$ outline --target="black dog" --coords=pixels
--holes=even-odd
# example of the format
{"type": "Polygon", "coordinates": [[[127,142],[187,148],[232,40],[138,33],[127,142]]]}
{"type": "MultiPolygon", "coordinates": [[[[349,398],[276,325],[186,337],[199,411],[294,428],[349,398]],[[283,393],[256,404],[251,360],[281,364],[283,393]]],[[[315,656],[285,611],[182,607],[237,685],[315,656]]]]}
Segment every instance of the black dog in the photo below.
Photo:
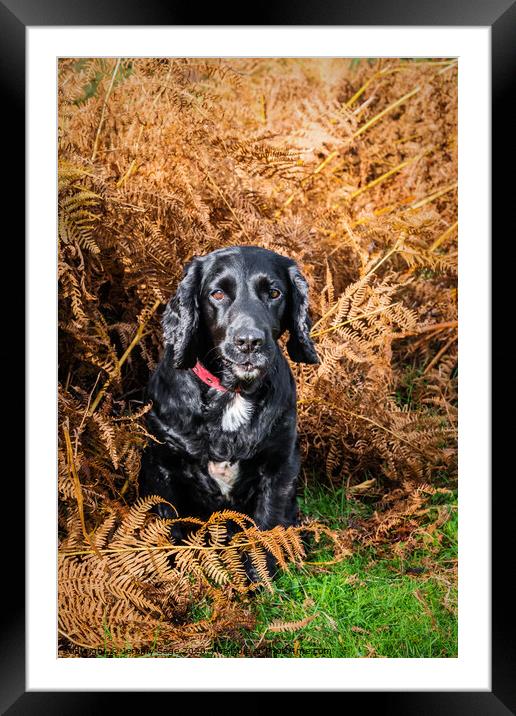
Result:
{"type": "MultiPolygon", "coordinates": [[[[290,332],[286,348],[293,361],[317,364],[318,358],[309,335],[308,296],[307,283],[293,260],[259,247],[243,246],[221,249],[189,261],[175,295],[166,307],[163,318],[165,345],[164,355],[149,383],[148,395],[153,404],[148,416],[149,429],[162,444],[152,442],[144,452],[140,477],[140,495],[157,494],[173,505],[179,516],[195,516],[205,519],[213,512],[227,508],[250,515],[260,529],[269,529],[277,525],[290,526],[298,522],[297,481],[300,464],[297,444],[295,383],[287,362],[276,342],[286,329],[290,332]]],[[[158,510],[163,517],[176,517],[175,513],[163,503],[158,510]]]]}

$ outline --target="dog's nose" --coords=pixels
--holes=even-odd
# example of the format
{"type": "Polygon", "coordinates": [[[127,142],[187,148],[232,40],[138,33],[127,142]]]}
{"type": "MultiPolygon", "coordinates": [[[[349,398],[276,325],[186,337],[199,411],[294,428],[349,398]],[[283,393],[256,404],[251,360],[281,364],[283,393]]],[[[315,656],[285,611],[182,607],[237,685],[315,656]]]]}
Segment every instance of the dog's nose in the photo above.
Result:
{"type": "Polygon", "coordinates": [[[262,346],[265,339],[265,335],[263,331],[256,329],[248,329],[238,332],[234,337],[234,343],[241,352],[251,352],[262,346]]]}

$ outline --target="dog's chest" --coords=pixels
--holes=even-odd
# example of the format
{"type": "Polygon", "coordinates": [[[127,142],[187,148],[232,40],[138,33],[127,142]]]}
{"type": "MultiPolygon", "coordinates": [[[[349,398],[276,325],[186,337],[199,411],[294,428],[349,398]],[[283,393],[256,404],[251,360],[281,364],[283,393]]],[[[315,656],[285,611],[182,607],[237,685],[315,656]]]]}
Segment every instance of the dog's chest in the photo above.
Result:
{"type": "Polygon", "coordinates": [[[229,496],[239,474],[239,466],[238,462],[231,462],[227,461],[217,462],[210,461],[208,464],[208,471],[213,480],[216,482],[220,490],[225,497],[229,496]]]}
{"type": "MultiPolygon", "coordinates": [[[[249,424],[253,411],[253,404],[247,399],[237,392],[226,404],[219,419],[219,428],[223,433],[228,434],[226,439],[231,440],[231,434],[243,429],[249,424]]],[[[208,471],[212,479],[215,481],[221,492],[225,497],[229,497],[234,486],[239,476],[239,465],[238,461],[225,460],[217,462],[211,460],[208,464],[208,471]]]]}
{"type": "Polygon", "coordinates": [[[223,409],[221,427],[224,432],[233,432],[245,426],[250,420],[253,410],[253,406],[250,401],[238,393],[236,393],[223,409]]]}

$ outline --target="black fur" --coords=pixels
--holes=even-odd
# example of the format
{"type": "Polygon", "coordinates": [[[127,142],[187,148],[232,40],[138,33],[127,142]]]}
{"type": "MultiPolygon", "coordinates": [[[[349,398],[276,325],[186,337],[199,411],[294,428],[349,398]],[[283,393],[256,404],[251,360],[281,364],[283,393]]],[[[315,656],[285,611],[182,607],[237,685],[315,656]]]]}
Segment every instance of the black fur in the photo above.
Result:
{"type": "MultiPolygon", "coordinates": [[[[262,248],[246,246],[221,249],[202,257],[195,257],[186,267],[176,293],[167,306],[163,316],[165,347],[164,354],[148,385],[148,396],[154,405],[148,416],[149,429],[161,444],[151,442],[144,452],[140,477],[140,495],[157,494],[173,505],[179,516],[196,516],[206,519],[213,511],[229,508],[250,515],[261,529],[293,525],[298,521],[297,482],[300,465],[296,426],[296,387],[291,371],[276,341],[285,330],[289,331],[287,349],[294,362],[317,363],[318,358],[309,335],[308,296],[307,284],[294,261],[262,248]],[[223,410],[235,397],[235,388],[251,407],[252,413],[248,421],[236,430],[223,430],[222,423],[223,410]],[[239,474],[229,496],[225,496],[209,472],[208,463],[238,462],[239,474]],[[191,370],[198,358],[220,380],[228,392],[219,392],[200,380],[191,370]]],[[[165,504],[161,510],[162,516],[176,516],[165,504]]]]}

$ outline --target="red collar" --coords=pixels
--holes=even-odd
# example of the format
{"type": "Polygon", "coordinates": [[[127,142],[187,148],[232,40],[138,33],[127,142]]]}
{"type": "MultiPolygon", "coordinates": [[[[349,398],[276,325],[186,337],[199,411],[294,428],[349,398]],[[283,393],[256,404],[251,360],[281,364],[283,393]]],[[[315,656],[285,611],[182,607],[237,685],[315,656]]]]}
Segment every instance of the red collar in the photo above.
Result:
{"type": "MultiPolygon", "coordinates": [[[[196,364],[192,369],[193,373],[194,373],[206,384],[220,392],[228,392],[227,388],[223,386],[219,379],[205,368],[199,360],[196,364]]],[[[238,387],[231,392],[240,392],[238,387]]]]}

